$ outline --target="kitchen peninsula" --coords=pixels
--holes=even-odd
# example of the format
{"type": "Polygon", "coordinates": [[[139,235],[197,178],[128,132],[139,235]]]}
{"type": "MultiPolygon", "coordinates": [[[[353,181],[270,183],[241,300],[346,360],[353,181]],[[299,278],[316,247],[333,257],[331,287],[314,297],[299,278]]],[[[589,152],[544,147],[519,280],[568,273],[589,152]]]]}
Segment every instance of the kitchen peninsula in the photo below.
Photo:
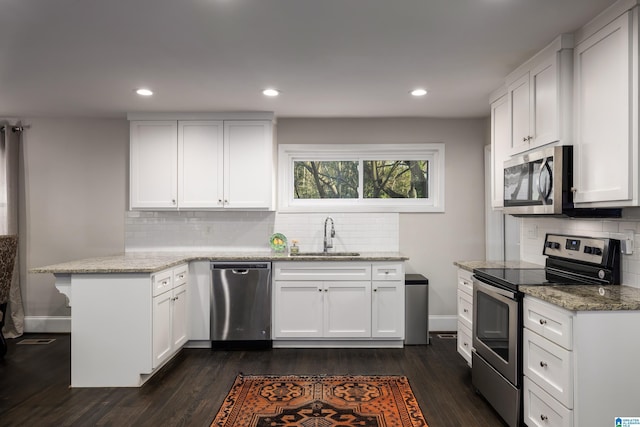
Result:
{"type": "MultiPolygon", "coordinates": [[[[397,305],[393,338],[371,336],[341,337],[342,341],[329,340],[330,335],[316,340],[314,346],[330,345],[361,346],[368,340],[367,346],[401,346],[404,335],[404,262],[408,258],[398,253],[354,253],[337,255],[317,253],[295,256],[264,251],[259,252],[135,253],[79,260],[31,269],[30,273],[50,273],[55,275],[57,289],[66,296],[72,309],[71,322],[71,387],[139,387],[162,368],[188,341],[190,346],[207,347],[209,343],[210,261],[269,261],[274,263],[274,271],[298,271],[302,268],[314,267],[307,279],[293,278],[298,281],[310,280],[318,282],[317,276],[325,269],[340,271],[347,267],[357,266],[368,275],[366,280],[359,278],[358,282],[371,302],[371,316],[375,317],[375,304],[380,301],[397,305]],[[379,283],[387,284],[384,292],[375,292],[379,283]],[[386,292],[392,288],[396,293],[386,292]]],[[[307,337],[292,337],[285,334],[280,338],[289,346],[309,346],[307,337]]],[[[278,342],[278,332],[274,327],[274,342],[278,342]]]]}

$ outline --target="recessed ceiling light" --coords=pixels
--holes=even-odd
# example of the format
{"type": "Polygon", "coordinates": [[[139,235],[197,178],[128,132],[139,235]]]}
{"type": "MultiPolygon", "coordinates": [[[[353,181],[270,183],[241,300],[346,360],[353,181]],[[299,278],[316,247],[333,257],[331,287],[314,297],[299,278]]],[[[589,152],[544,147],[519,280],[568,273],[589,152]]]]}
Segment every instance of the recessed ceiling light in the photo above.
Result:
{"type": "Polygon", "coordinates": [[[427,90],[420,88],[416,88],[418,89],[415,89],[410,92],[412,96],[419,97],[424,96],[427,94],[427,90]]]}
{"type": "Polygon", "coordinates": [[[143,96],[149,96],[153,95],[153,92],[151,90],[144,88],[140,88],[136,90],[136,92],[137,94],[143,96]]]}
{"type": "Polygon", "coordinates": [[[262,92],[265,96],[274,97],[278,96],[280,93],[279,91],[275,89],[270,88],[262,91],[262,92]]]}

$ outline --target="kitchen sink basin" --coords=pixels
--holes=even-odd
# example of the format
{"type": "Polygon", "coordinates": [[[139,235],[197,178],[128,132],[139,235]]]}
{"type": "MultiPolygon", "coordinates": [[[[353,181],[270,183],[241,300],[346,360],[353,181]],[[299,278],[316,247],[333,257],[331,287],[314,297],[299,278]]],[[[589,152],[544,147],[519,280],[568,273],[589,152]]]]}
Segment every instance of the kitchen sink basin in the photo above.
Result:
{"type": "Polygon", "coordinates": [[[289,255],[294,256],[300,256],[323,257],[356,257],[361,255],[357,252],[326,252],[328,253],[322,252],[300,252],[298,253],[293,253],[289,255]]]}

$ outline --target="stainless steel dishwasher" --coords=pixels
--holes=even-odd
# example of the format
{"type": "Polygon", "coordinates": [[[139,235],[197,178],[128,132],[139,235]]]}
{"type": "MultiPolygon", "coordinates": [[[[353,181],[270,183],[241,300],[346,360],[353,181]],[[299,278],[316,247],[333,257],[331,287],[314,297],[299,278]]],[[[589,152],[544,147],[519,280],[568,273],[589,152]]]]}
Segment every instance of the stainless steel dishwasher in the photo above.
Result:
{"type": "Polygon", "coordinates": [[[212,348],[270,348],[272,344],[271,337],[271,262],[266,262],[211,262],[212,276],[211,303],[211,334],[212,348]]]}

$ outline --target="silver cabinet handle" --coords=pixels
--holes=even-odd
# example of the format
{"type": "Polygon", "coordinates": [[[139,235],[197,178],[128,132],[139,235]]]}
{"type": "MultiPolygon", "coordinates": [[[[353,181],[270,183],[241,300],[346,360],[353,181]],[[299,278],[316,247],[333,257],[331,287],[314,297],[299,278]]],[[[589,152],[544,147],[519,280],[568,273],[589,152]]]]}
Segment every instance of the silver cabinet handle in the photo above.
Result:
{"type": "Polygon", "coordinates": [[[540,361],[540,367],[545,368],[548,366],[546,362],[542,361],[540,361]]]}

